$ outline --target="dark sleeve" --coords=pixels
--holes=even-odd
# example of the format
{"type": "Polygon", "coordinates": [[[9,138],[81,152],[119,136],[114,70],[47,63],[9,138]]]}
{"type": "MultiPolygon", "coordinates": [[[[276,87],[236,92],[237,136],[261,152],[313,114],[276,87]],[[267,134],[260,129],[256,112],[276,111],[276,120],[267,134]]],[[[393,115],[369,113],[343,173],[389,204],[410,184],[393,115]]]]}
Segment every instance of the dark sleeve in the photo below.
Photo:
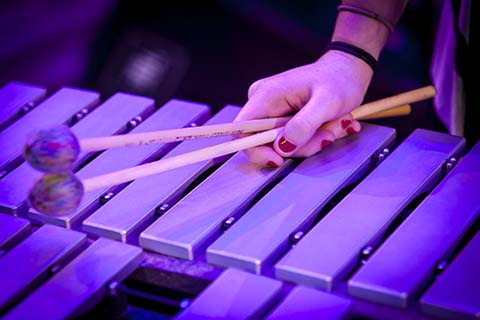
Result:
{"type": "Polygon", "coordinates": [[[381,19],[389,24],[392,28],[396,25],[400,18],[407,4],[408,0],[342,0],[342,5],[352,6],[360,8],[371,12],[377,15],[381,19]]]}

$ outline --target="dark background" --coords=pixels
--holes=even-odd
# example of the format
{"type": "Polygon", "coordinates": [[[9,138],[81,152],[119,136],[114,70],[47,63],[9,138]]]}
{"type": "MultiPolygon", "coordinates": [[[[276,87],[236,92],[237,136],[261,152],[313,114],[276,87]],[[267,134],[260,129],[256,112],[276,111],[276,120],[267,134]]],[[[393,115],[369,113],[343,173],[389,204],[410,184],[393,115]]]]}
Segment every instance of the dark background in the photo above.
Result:
{"type": "MultiPolygon", "coordinates": [[[[225,104],[244,105],[248,88],[253,81],[314,61],[320,56],[332,33],[339,1],[301,0],[297,1],[275,0],[176,1],[50,0],[41,1],[19,0],[15,1],[3,1],[0,5],[0,86],[12,80],[44,85],[52,92],[65,85],[93,89],[102,93],[104,100],[114,92],[123,91],[154,97],[159,106],[172,97],[205,103],[211,106],[214,113],[225,104]]],[[[438,11],[433,0],[411,0],[395,31],[391,35],[381,57],[365,102],[430,84],[429,68],[438,11]]],[[[396,128],[401,139],[418,127],[439,130],[430,101],[416,104],[412,116],[376,121],[396,128]]]]}

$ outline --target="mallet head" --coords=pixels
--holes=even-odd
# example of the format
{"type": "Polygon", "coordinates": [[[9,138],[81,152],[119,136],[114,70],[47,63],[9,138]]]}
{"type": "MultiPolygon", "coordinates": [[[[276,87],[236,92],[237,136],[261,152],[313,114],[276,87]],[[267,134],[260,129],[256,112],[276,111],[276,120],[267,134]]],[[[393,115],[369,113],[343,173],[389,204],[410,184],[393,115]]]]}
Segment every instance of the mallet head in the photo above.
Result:
{"type": "Polygon", "coordinates": [[[59,126],[49,129],[38,130],[29,136],[24,146],[24,158],[36,169],[44,172],[53,173],[59,173],[71,171],[80,151],[79,142],[75,136],[67,126],[59,126]]]}
{"type": "Polygon", "coordinates": [[[59,174],[47,174],[42,177],[33,185],[28,198],[29,205],[36,210],[47,215],[58,216],[67,215],[75,211],[78,207],[83,196],[84,190],[82,182],[74,175],[70,173],[61,173],[59,174]]]}

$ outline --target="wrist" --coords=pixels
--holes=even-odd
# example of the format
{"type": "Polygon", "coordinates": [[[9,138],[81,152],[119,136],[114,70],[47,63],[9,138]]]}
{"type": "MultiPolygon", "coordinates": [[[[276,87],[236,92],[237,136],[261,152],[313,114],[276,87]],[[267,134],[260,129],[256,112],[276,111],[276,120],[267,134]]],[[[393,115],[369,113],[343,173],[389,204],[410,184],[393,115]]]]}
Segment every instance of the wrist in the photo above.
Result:
{"type": "Polygon", "coordinates": [[[345,11],[341,11],[337,18],[334,32],[332,37],[332,41],[339,41],[347,43],[357,47],[367,52],[377,60],[387,40],[389,34],[389,30],[385,25],[378,21],[369,17],[356,13],[345,11]]]}
{"type": "Polygon", "coordinates": [[[358,47],[345,42],[337,41],[332,41],[326,46],[326,51],[334,50],[343,52],[351,55],[363,61],[374,71],[377,63],[376,59],[366,51],[358,47]]]}

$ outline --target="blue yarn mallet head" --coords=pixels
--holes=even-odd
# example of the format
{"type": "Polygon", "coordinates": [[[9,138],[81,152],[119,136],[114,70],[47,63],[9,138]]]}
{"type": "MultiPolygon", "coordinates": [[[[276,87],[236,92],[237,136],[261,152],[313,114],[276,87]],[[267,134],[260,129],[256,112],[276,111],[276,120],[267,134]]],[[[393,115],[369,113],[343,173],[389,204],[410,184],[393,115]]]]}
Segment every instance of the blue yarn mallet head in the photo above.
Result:
{"type": "Polygon", "coordinates": [[[38,170],[50,173],[59,173],[71,171],[76,160],[80,152],[80,148],[78,140],[68,127],[64,126],[60,126],[49,129],[39,130],[29,136],[24,146],[24,157],[32,166],[38,170]]]}
{"type": "Polygon", "coordinates": [[[84,194],[84,190],[82,182],[74,175],[70,173],[62,173],[60,174],[47,174],[42,177],[33,185],[28,198],[29,205],[36,210],[47,215],[58,216],[67,215],[73,212],[77,209],[84,194]]]}

